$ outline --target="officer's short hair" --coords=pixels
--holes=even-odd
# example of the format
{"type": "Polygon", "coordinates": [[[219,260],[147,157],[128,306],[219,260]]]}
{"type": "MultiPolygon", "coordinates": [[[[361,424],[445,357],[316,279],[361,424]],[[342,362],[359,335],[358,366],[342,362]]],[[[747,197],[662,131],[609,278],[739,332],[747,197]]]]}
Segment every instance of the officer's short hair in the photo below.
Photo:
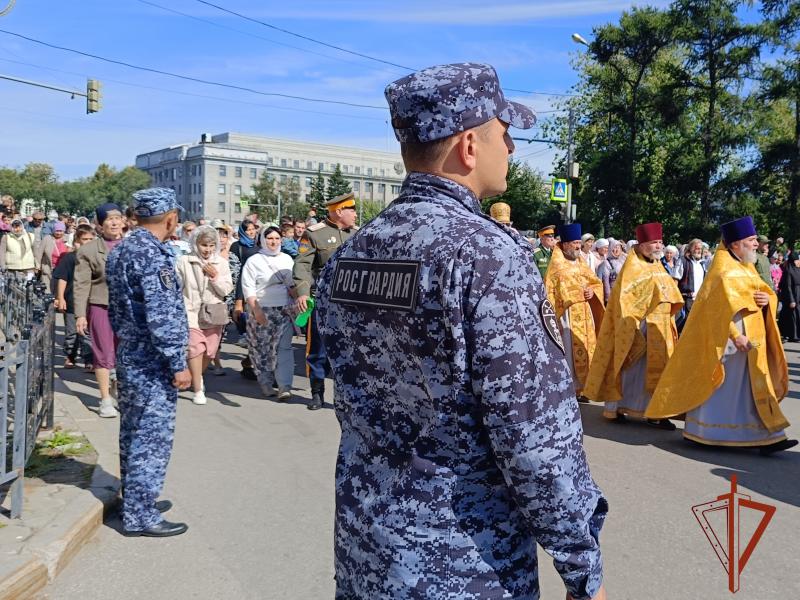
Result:
{"type": "MultiPolygon", "coordinates": [[[[428,142],[400,142],[401,155],[406,166],[425,166],[433,164],[442,158],[444,153],[451,142],[451,136],[428,142]]],[[[474,128],[481,138],[485,138],[493,119],[474,128]]]]}
{"type": "Polygon", "coordinates": [[[146,217],[141,216],[137,216],[138,224],[156,224],[161,223],[165,220],[168,215],[173,214],[177,214],[178,210],[179,209],[175,208],[167,212],[157,215],[146,217]]]}

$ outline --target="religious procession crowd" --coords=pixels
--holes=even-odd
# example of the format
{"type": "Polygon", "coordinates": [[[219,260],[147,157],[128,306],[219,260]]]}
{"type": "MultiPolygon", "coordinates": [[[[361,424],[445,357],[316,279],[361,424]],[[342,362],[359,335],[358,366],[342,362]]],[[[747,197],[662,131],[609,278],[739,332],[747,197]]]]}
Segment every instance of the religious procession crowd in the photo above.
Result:
{"type": "MultiPolygon", "coordinates": [[[[665,244],[661,223],[646,223],[636,227],[635,238],[626,243],[612,238],[597,240],[578,223],[540,228],[533,257],[542,276],[553,317],[548,328],[559,340],[574,378],[576,395],[581,402],[604,402],[603,416],[621,425],[633,417],[659,429],[676,430],[670,419],[685,420],[683,438],[693,443],[714,446],[756,447],[765,456],[797,445],[784,433],[789,424],[778,406],[788,390],[788,370],[782,342],[800,339],[800,256],[795,249],[784,255],[783,238],[773,241],[757,234],[752,218],[748,216],[721,225],[721,241],[714,249],[698,238],[680,247],[665,244]]],[[[495,219],[511,227],[510,210],[505,204],[489,209],[495,219]]]]}
{"type": "MultiPolygon", "coordinates": [[[[246,379],[257,380],[264,397],[285,401],[290,398],[295,365],[291,336],[307,334],[293,322],[299,314],[310,312],[308,303],[320,255],[327,259],[326,251],[316,252],[314,238],[331,234],[338,244],[327,243],[333,250],[350,232],[356,218],[355,202],[351,194],[328,203],[328,218],[319,223],[313,209],[304,220],[283,216],[279,224],[261,222],[257,213],[247,215],[236,230],[221,220],[182,221],[167,243],[182,292],[189,330],[188,357],[194,405],[206,404],[204,374],[227,375],[220,362],[219,351],[226,336],[246,349],[240,374],[246,379]],[[311,241],[301,242],[308,227],[311,241]],[[301,264],[294,270],[299,255],[301,264]]],[[[55,298],[55,306],[65,319],[64,368],[74,368],[82,361],[84,368],[95,375],[101,398],[99,416],[113,419],[119,414],[115,405],[117,335],[109,319],[109,292],[106,271],[107,256],[123,239],[132,235],[138,223],[134,209],[104,202],[95,211],[94,220],[50,211],[46,218],[40,210],[25,218],[16,210],[14,198],[4,194],[0,208],[0,272],[11,277],[43,283],[55,298]]],[[[325,358],[316,329],[309,342],[312,400],[307,407],[313,411],[323,406],[325,358]]]]}

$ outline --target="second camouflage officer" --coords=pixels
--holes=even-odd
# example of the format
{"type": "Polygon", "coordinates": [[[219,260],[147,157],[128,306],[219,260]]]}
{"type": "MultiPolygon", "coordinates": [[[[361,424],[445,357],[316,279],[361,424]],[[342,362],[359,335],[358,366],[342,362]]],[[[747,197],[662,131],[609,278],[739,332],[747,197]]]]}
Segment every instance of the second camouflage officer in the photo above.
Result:
{"type": "MultiPolygon", "coordinates": [[[[326,219],[308,227],[301,238],[293,272],[296,288],[297,298],[296,305],[300,312],[306,311],[308,298],[316,295],[316,282],[320,272],[336,250],[359,229],[355,225],[357,220],[356,201],[351,191],[333,198],[325,204],[328,214],[326,219]]],[[[310,381],[312,400],[307,406],[310,411],[322,408],[324,401],[324,380],[329,368],[326,354],[318,330],[316,311],[313,311],[308,323],[306,357],[307,355],[307,371],[310,381]]]]}
{"type": "Polygon", "coordinates": [[[166,522],[160,514],[172,507],[169,501],[156,501],[162,489],[173,442],[178,390],[187,389],[192,380],[187,365],[188,324],[182,295],[175,271],[172,254],[164,243],[174,232],[178,222],[178,204],[173,190],[165,188],[150,188],[133,193],[138,227],[109,254],[106,265],[109,294],[109,318],[119,341],[117,352],[118,399],[121,419],[119,438],[122,498],[121,513],[124,535],[163,537],[185,533],[187,524],[166,522]]]}
{"type": "Polygon", "coordinates": [[[591,477],[582,445],[582,425],[555,315],[531,257],[527,239],[481,212],[479,200],[505,192],[508,159],[514,148],[508,127],[531,128],[536,120],[530,108],[505,100],[494,69],[485,64],[465,63],[433,67],[411,74],[387,86],[386,96],[408,174],[398,198],[340,248],[318,279],[318,318],[335,379],[335,408],[342,430],[336,468],[335,553],[336,599],[344,600],[455,598],[462,600],[539,599],[537,542],[551,555],[570,597],[580,600],[605,598],[599,536],[608,504],[591,477]]]}

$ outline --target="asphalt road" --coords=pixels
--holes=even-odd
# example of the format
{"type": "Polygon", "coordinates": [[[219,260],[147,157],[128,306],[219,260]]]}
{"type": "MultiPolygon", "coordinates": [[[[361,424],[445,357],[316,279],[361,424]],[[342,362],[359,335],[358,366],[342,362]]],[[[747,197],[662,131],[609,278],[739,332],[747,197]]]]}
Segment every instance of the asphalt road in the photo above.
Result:
{"type": "MultiPolygon", "coordinates": [[[[207,376],[208,405],[195,407],[186,393],[180,399],[175,447],[163,496],[176,503],[168,518],[188,522],[190,529],[186,535],[165,539],[125,538],[118,533],[119,523],[113,516],[42,596],[41,600],[160,599],[270,600],[275,599],[315,600],[333,598],[332,539],[334,468],[339,433],[329,396],[325,410],[310,412],[303,406],[309,394],[305,377],[295,377],[296,399],[285,405],[259,398],[256,383],[245,381],[234,371],[241,349],[226,345],[226,377],[207,376]]],[[[741,588],[734,598],[760,600],[800,597],[800,453],[797,449],[766,459],[750,451],[694,448],[683,441],[679,432],[665,432],[635,423],[616,425],[602,420],[600,405],[582,406],[585,445],[594,477],[609,499],[611,510],[601,537],[609,599],[726,599],[734,597],[727,589],[727,574],[692,514],[692,506],[713,500],[730,490],[730,474],[738,475],[739,491],[776,507],[777,511],[742,574],[741,588]]],[[[791,391],[781,406],[793,426],[789,436],[800,436],[800,344],[789,347],[791,391]]],[[[543,599],[562,599],[566,595],[549,558],[540,550],[540,574],[543,599]]],[[[80,372],[64,373],[68,385],[92,408],[98,401],[80,372]]],[[[751,512],[742,516],[742,537],[747,541],[759,520],[751,512]]],[[[109,435],[117,429],[118,420],[108,420],[109,435]]]]}

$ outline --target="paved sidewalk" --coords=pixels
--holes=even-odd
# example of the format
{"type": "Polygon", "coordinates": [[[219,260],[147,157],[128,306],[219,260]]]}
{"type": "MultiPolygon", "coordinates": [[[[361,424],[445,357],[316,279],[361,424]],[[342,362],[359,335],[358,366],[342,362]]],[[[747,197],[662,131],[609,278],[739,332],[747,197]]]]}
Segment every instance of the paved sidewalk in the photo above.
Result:
{"type": "MultiPolygon", "coordinates": [[[[228,376],[207,378],[209,405],[193,406],[187,393],[180,396],[175,450],[163,495],[176,503],[168,518],[187,521],[189,533],[170,539],[123,538],[117,531],[119,524],[112,516],[67,568],[40,596],[40,600],[124,598],[128,599],[311,600],[333,598],[332,563],[333,476],[339,429],[329,403],[323,411],[309,412],[303,405],[309,394],[305,377],[295,378],[297,401],[285,404],[259,399],[257,386],[232,371],[242,350],[226,345],[228,376]]],[[[620,426],[602,420],[599,405],[582,406],[586,449],[595,477],[610,501],[611,511],[602,535],[609,599],[730,599],[725,572],[695,520],[690,507],[729,492],[729,474],[738,474],[741,492],[777,507],[777,513],[744,571],[738,599],[800,598],[796,547],[800,534],[800,452],[795,450],[767,459],[750,452],[695,448],[682,441],[678,432],[666,432],[635,424],[620,426]]],[[[789,346],[791,392],[781,406],[792,423],[789,434],[797,438],[800,415],[800,345],[789,346]]],[[[561,600],[565,593],[549,558],[540,551],[542,598],[561,600]]],[[[67,383],[91,405],[93,389],[77,381],[67,383]]],[[[116,422],[99,422],[107,432],[116,432],[116,422]]]]}

